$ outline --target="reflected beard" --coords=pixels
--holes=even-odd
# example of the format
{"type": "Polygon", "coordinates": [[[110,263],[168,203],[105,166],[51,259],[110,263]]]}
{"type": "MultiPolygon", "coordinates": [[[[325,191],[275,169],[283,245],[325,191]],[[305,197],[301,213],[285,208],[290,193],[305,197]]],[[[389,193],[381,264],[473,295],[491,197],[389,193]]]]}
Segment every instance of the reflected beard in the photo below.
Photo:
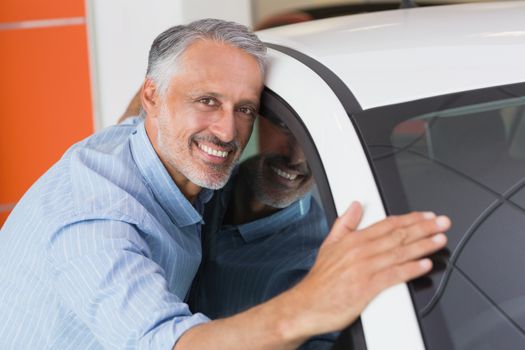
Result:
{"type": "Polygon", "coordinates": [[[258,155],[242,163],[240,167],[244,168],[246,181],[257,201],[267,206],[279,209],[285,208],[305,196],[311,188],[313,183],[310,180],[311,175],[308,174],[309,178],[302,181],[307,181],[301,184],[297,189],[293,190],[284,187],[280,184],[272,182],[265,174],[264,170],[265,164],[265,160],[272,156],[258,155]]]}

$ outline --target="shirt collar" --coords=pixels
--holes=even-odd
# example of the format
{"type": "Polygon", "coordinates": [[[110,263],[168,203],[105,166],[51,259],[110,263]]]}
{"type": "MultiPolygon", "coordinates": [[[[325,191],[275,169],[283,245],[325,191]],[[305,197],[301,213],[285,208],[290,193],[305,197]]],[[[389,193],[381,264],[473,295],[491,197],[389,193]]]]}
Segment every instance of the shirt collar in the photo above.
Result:
{"type": "Polygon", "coordinates": [[[202,223],[202,215],[203,204],[210,200],[213,194],[213,190],[204,189],[199,193],[195,207],[187,200],[169,174],[156,153],[148,137],[145,129],[144,122],[140,122],[130,136],[131,151],[136,164],[159,204],[167,213],[175,224],[180,227],[187,226],[198,223],[202,223]]]}
{"type": "Polygon", "coordinates": [[[298,200],[287,207],[269,216],[244,224],[238,226],[237,228],[240,234],[246,243],[248,243],[254,240],[268,236],[275,233],[283,228],[291,225],[299,221],[308,213],[310,208],[311,194],[309,193],[299,200],[298,200]]]}

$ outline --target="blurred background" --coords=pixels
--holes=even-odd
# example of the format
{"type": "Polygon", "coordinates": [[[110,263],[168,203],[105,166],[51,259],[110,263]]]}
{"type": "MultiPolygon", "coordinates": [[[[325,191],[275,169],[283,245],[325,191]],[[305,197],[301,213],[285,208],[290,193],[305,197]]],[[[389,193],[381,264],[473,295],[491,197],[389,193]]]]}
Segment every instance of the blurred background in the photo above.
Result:
{"type": "MultiPolygon", "coordinates": [[[[1,95],[0,112],[1,119],[0,138],[0,226],[26,190],[74,143],[100,129],[116,123],[144,79],[149,46],[156,35],[170,26],[186,23],[199,18],[212,17],[235,21],[257,29],[301,21],[348,14],[393,9],[410,5],[412,0],[395,1],[355,0],[339,1],[319,0],[81,0],[0,0],[0,57],[1,95]]],[[[423,6],[473,1],[437,0],[433,1],[419,0],[416,5],[423,6]]]]}

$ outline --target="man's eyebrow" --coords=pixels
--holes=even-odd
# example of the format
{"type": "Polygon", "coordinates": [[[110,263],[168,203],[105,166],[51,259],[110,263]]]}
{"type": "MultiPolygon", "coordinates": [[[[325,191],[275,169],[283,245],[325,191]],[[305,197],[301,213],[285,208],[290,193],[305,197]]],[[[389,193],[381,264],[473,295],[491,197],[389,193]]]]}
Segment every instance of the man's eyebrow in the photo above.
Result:
{"type": "Polygon", "coordinates": [[[283,128],[284,126],[284,128],[289,129],[288,128],[284,122],[279,118],[271,115],[265,115],[262,117],[266,119],[270,122],[275,125],[279,126],[283,128]]]}
{"type": "Polygon", "coordinates": [[[208,91],[210,92],[203,91],[205,92],[199,91],[191,91],[187,94],[194,98],[205,96],[208,96],[218,98],[222,98],[225,97],[221,94],[214,92],[208,91]]]}
{"type": "Polygon", "coordinates": [[[259,102],[258,100],[244,99],[235,104],[238,106],[245,105],[250,105],[257,109],[259,109],[259,102]]]}
{"type": "MultiPolygon", "coordinates": [[[[221,99],[225,97],[224,95],[219,93],[210,91],[206,92],[202,92],[194,91],[189,93],[189,95],[193,98],[195,98],[203,96],[208,96],[216,98],[221,99]]],[[[234,104],[237,106],[248,105],[250,105],[254,107],[254,108],[259,109],[259,100],[257,99],[243,99],[234,104]]]]}

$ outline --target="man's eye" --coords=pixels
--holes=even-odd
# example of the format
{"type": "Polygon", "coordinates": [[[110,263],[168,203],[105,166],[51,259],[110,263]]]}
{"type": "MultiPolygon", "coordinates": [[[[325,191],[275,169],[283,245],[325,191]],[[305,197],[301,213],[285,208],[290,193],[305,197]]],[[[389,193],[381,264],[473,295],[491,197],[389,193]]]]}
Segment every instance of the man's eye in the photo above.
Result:
{"type": "Polygon", "coordinates": [[[269,121],[273,126],[286,132],[286,131],[290,131],[289,130],[287,126],[284,122],[277,118],[265,116],[265,119],[269,121]]]}
{"type": "Polygon", "coordinates": [[[256,115],[256,111],[253,109],[249,107],[242,107],[238,109],[240,112],[248,116],[252,116],[255,117],[256,115]]]}
{"type": "Polygon", "coordinates": [[[209,97],[199,98],[198,102],[203,104],[207,106],[216,106],[218,104],[216,99],[214,98],[209,97]]]}
{"type": "Polygon", "coordinates": [[[272,123],[278,128],[282,131],[284,132],[288,132],[289,130],[289,129],[285,123],[279,120],[275,119],[276,120],[272,120],[272,123]]]}
{"type": "Polygon", "coordinates": [[[284,122],[279,121],[277,124],[279,128],[280,128],[287,131],[289,130],[287,126],[284,122]]]}

